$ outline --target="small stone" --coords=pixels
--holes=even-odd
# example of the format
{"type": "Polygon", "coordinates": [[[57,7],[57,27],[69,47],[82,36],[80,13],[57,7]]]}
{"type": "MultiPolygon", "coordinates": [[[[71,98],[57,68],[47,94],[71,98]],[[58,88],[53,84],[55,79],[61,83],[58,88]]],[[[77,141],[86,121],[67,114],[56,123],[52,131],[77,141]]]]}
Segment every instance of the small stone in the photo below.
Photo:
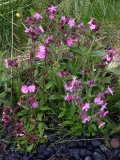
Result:
{"type": "Polygon", "coordinates": [[[45,157],[50,157],[51,156],[51,152],[49,150],[45,150],[44,149],[43,154],[45,157]]]}
{"type": "Polygon", "coordinates": [[[61,155],[58,151],[56,154],[56,158],[60,158],[61,156],[61,155]]]}
{"type": "Polygon", "coordinates": [[[95,139],[91,141],[91,145],[94,147],[99,146],[101,143],[101,141],[95,139]]]}
{"type": "Polygon", "coordinates": [[[74,160],[79,160],[80,158],[79,154],[77,153],[72,156],[76,159],[74,160]]]}
{"type": "Polygon", "coordinates": [[[35,158],[35,159],[39,159],[44,160],[46,159],[44,155],[40,154],[41,155],[37,155],[35,158]]]}
{"type": "Polygon", "coordinates": [[[51,143],[55,143],[56,139],[56,138],[57,137],[53,136],[49,138],[49,142],[51,143]]]}
{"type": "Polygon", "coordinates": [[[25,154],[23,157],[23,160],[29,160],[29,159],[25,154]]]}
{"type": "Polygon", "coordinates": [[[120,150],[119,149],[116,149],[112,150],[113,157],[114,156],[118,156],[118,155],[120,152],[120,150]]]}
{"type": "Polygon", "coordinates": [[[88,150],[92,151],[93,150],[93,146],[92,145],[88,145],[87,148],[88,150]]]}
{"type": "Polygon", "coordinates": [[[37,149],[41,151],[46,149],[47,148],[47,144],[43,143],[44,144],[41,144],[37,147],[39,148],[37,149]]]}
{"type": "Polygon", "coordinates": [[[78,147],[82,148],[83,146],[83,142],[82,141],[78,141],[77,143],[78,147]]]}
{"type": "Polygon", "coordinates": [[[14,158],[21,158],[22,156],[20,154],[16,152],[14,156],[16,157],[14,158]]]}
{"type": "Polygon", "coordinates": [[[88,156],[83,159],[85,160],[91,160],[93,159],[89,156],[88,156]]]}
{"type": "Polygon", "coordinates": [[[73,148],[77,147],[77,142],[75,141],[71,142],[66,146],[69,148],[73,148]]]}
{"type": "Polygon", "coordinates": [[[95,152],[101,153],[102,152],[101,149],[97,148],[95,148],[94,151],[95,152]]]}
{"type": "Polygon", "coordinates": [[[15,145],[13,143],[11,146],[10,144],[9,150],[11,151],[15,151],[15,145]]]}
{"type": "Polygon", "coordinates": [[[34,154],[32,153],[29,154],[29,159],[32,159],[34,156],[34,154]]]}
{"type": "Polygon", "coordinates": [[[101,154],[97,152],[94,152],[92,155],[93,160],[102,160],[101,154]]]}
{"type": "Polygon", "coordinates": [[[72,155],[77,154],[79,153],[79,149],[75,149],[75,151],[74,149],[72,153],[74,154],[72,155]]]}
{"type": "Polygon", "coordinates": [[[80,149],[79,154],[81,158],[85,158],[87,155],[87,151],[89,150],[85,149],[80,149]]]}
{"type": "Polygon", "coordinates": [[[113,138],[110,140],[110,144],[112,148],[118,148],[120,146],[120,142],[118,138],[113,138]]]}

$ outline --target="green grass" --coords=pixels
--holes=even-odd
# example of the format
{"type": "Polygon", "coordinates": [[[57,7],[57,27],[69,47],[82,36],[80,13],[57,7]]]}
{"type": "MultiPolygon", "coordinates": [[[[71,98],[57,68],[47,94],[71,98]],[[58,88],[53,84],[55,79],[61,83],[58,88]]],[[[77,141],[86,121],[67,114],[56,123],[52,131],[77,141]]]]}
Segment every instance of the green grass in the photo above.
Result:
{"type": "MultiPolygon", "coordinates": [[[[77,23],[82,22],[86,24],[93,17],[99,22],[100,26],[104,28],[107,31],[108,35],[108,39],[110,39],[111,34],[111,30],[108,30],[109,26],[108,28],[109,23],[115,23],[115,26],[118,27],[120,23],[120,15],[119,17],[120,12],[119,8],[120,6],[120,2],[116,0],[64,0],[45,0],[47,1],[41,0],[4,0],[4,2],[0,1],[0,31],[0,50],[5,51],[6,51],[8,54],[11,49],[12,44],[15,50],[19,48],[21,51],[21,48],[26,46],[27,44],[26,34],[24,32],[24,27],[21,22],[24,22],[24,19],[28,16],[30,16],[30,12],[29,12],[31,7],[37,12],[41,13],[45,15],[44,10],[46,9],[53,4],[53,5],[57,5],[57,10],[59,17],[63,15],[65,15],[69,17],[75,17],[77,23]],[[16,13],[20,13],[20,19],[15,16],[16,13]],[[12,18],[13,20],[13,34],[12,31],[12,18]],[[13,37],[13,45],[12,43],[12,35],[13,37]],[[12,17],[12,13],[13,11],[13,15],[12,17]]],[[[42,21],[42,26],[47,26],[49,22],[46,18],[42,21]]]]}

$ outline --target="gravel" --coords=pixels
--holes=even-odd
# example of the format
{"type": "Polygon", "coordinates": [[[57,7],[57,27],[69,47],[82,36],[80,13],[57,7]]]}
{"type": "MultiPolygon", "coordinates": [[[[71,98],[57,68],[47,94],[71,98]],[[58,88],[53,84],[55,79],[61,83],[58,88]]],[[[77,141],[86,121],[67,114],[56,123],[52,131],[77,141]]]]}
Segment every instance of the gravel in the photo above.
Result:
{"type": "MultiPolygon", "coordinates": [[[[64,142],[63,144],[55,145],[53,144],[59,139],[56,137],[51,135],[50,138],[47,143],[43,143],[38,145],[37,150],[36,148],[37,153],[30,153],[23,151],[15,151],[15,146],[12,144],[5,144],[1,139],[0,142],[0,160],[120,160],[120,146],[117,148],[108,147],[108,148],[105,146],[104,139],[98,137],[102,137],[98,135],[99,136],[92,138],[87,138],[83,140],[83,137],[80,138],[80,137],[71,141],[64,142]]],[[[116,135],[118,136],[113,136],[115,137],[110,136],[110,140],[113,138],[119,138],[120,141],[120,135],[116,135]]]]}

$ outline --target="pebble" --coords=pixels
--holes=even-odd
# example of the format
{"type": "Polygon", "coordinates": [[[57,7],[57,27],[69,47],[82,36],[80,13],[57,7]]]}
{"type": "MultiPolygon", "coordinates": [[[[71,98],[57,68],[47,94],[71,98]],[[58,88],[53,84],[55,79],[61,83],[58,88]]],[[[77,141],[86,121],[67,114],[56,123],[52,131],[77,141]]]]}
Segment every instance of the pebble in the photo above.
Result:
{"type": "Polygon", "coordinates": [[[101,154],[97,152],[93,152],[92,157],[93,160],[102,160],[101,154]]]}
{"type": "Polygon", "coordinates": [[[77,146],[77,142],[75,141],[71,142],[66,146],[69,148],[76,148],[77,146]]]}
{"type": "Polygon", "coordinates": [[[113,138],[110,140],[110,144],[112,148],[118,148],[120,146],[120,142],[118,138],[113,138]]]}
{"type": "Polygon", "coordinates": [[[91,145],[94,147],[99,146],[101,143],[101,141],[95,139],[91,141],[91,145]]]}
{"type": "Polygon", "coordinates": [[[89,156],[88,156],[83,159],[85,160],[91,160],[93,159],[89,156]]]}

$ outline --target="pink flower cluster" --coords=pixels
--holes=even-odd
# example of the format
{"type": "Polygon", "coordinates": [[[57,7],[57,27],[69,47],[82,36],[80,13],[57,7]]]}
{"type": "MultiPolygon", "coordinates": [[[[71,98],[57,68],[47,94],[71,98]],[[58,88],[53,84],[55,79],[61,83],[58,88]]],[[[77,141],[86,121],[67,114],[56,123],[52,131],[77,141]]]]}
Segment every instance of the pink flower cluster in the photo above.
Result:
{"type": "Polygon", "coordinates": [[[49,18],[52,19],[54,18],[54,13],[55,15],[56,9],[57,7],[52,5],[52,6],[47,9],[46,12],[50,13],[49,18]]]}
{"type": "Polygon", "coordinates": [[[12,108],[9,106],[5,106],[3,110],[3,112],[2,121],[6,124],[10,123],[12,120],[10,116],[11,111],[12,113],[12,108]]]}
{"type": "Polygon", "coordinates": [[[45,42],[47,45],[48,43],[52,42],[53,38],[53,35],[49,35],[47,39],[46,38],[45,42]]]}
{"type": "Polygon", "coordinates": [[[35,98],[31,96],[30,98],[29,96],[28,103],[31,104],[32,108],[36,108],[38,105],[38,103],[35,98]]]}
{"type": "Polygon", "coordinates": [[[18,67],[18,65],[17,60],[13,59],[5,59],[5,61],[4,61],[6,65],[6,68],[10,67],[8,66],[14,67],[18,67]]]}
{"type": "Polygon", "coordinates": [[[88,72],[89,72],[91,71],[87,68],[83,70],[82,73],[83,74],[84,74],[88,72]]]}
{"type": "Polygon", "coordinates": [[[72,81],[68,82],[65,82],[65,87],[66,91],[72,92],[78,90],[78,88],[79,88],[83,85],[79,82],[81,81],[76,80],[76,77],[73,77],[72,81]]]}
{"type": "Polygon", "coordinates": [[[99,93],[97,97],[94,99],[94,103],[100,106],[101,107],[99,111],[98,110],[96,115],[98,119],[99,127],[97,128],[99,128],[104,125],[105,125],[105,122],[101,122],[100,117],[105,117],[108,113],[107,109],[106,111],[104,110],[108,108],[106,108],[107,103],[104,103],[105,94],[109,94],[109,93],[113,95],[113,93],[112,89],[108,86],[108,88],[104,91],[106,92],[100,93],[99,93]]]}
{"type": "Polygon", "coordinates": [[[31,86],[23,85],[21,88],[22,93],[27,94],[25,93],[31,92],[35,92],[36,88],[35,85],[29,85],[31,86]]]}
{"type": "Polygon", "coordinates": [[[94,19],[93,17],[88,23],[90,28],[90,30],[98,30],[99,29],[97,24],[94,19]]]}
{"type": "Polygon", "coordinates": [[[21,136],[20,137],[24,136],[23,129],[24,125],[22,120],[21,122],[17,122],[14,126],[14,130],[17,132],[17,136],[21,136]]]}
{"type": "Polygon", "coordinates": [[[104,60],[103,58],[103,62],[104,62],[110,63],[112,61],[113,57],[116,53],[115,51],[111,49],[112,50],[108,50],[108,54],[106,54],[104,60]]]}
{"type": "Polygon", "coordinates": [[[60,77],[72,75],[68,72],[62,71],[61,71],[59,72],[58,73],[59,78],[60,77]]]}
{"type": "Polygon", "coordinates": [[[42,15],[38,13],[36,13],[35,12],[34,17],[27,17],[25,21],[27,25],[27,27],[25,31],[26,32],[28,33],[29,37],[30,38],[34,41],[36,41],[38,38],[40,34],[44,32],[44,28],[43,30],[42,26],[39,25],[39,20],[42,19],[42,15]]]}

